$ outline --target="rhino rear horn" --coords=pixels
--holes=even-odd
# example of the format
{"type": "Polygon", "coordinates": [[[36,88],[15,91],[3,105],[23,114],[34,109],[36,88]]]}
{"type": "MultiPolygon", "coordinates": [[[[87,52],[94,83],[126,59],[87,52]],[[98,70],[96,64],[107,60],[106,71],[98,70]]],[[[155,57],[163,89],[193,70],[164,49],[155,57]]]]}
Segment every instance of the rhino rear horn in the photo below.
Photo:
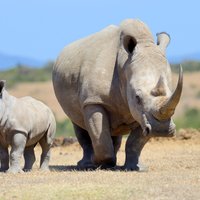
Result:
{"type": "Polygon", "coordinates": [[[165,32],[160,32],[162,33],[158,33],[156,34],[157,38],[157,44],[160,48],[163,53],[165,54],[166,49],[170,42],[170,35],[165,32]]]}
{"type": "Polygon", "coordinates": [[[161,75],[155,87],[151,92],[151,95],[156,96],[154,97],[161,96],[165,96],[166,94],[165,85],[163,76],[161,75]]]}

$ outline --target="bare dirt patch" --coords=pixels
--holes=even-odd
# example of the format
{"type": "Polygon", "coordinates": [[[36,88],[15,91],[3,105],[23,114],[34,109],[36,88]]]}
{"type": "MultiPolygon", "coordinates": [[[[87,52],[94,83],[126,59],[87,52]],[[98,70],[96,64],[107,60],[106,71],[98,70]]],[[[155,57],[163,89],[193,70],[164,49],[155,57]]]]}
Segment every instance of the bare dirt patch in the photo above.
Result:
{"type": "MultiPolygon", "coordinates": [[[[37,160],[32,172],[14,175],[10,174],[0,173],[0,199],[10,200],[11,199],[41,199],[89,199],[93,200],[106,199],[141,199],[156,200],[154,199],[165,200],[173,199],[180,200],[195,200],[200,199],[200,132],[194,130],[182,131],[176,139],[152,139],[145,147],[141,156],[142,163],[150,167],[148,172],[141,172],[105,171],[101,170],[91,171],[78,171],[74,170],[77,162],[82,156],[81,150],[77,142],[66,146],[59,146],[52,149],[52,156],[50,164],[51,168],[51,172],[41,172],[38,170],[39,162],[39,158],[41,151],[39,147],[36,147],[36,152],[37,160]]],[[[118,154],[118,165],[123,165],[124,161],[124,142],[118,154]]]]}

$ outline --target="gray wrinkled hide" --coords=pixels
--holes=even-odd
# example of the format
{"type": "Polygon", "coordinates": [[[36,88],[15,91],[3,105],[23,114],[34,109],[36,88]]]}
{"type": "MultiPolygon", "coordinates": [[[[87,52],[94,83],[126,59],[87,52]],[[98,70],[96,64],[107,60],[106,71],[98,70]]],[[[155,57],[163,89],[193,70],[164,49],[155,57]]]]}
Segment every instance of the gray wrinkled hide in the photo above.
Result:
{"type": "Polygon", "coordinates": [[[45,105],[41,102],[30,97],[17,98],[8,94],[3,85],[3,81],[1,81],[0,88],[1,93],[0,100],[0,150],[1,170],[4,171],[8,169],[8,172],[12,172],[14,173],[22,171],[19,164],[19,161],[22,155],[24,154],[25,163],[24,170],[30,170],[35,160],[34,149],[35,145],[39,142],[42,148],[41,162],[40,163],[41,169],[48,169],[48,165],[50,154],[50,148],[52,144],[56,129],[56,124],[54,116],[51,110],[45,105]],[[10,159],[10,168],[9,165],[9,161],[8,148],[9,144],[11,146],[10,159]]]}
{"type": "Polygon", "coordinates": [[[142,21],[129,19],[124,21],[118,26],[110,26],[99,32],[66,46],[59,56],[55,64],[53,71],[53,83],[56,96],[61,106],[68,117],[72,120],[78,140],[83,149],[83,159],[78,162],[79,166],[85,168],[93,166],[111,167],[116,164],[116,154],[121,142],[121,135],[131,133],[127,142],[126,149],[126,158],[125,169],[137,170],[138,160],[141,151],[144,145],[151,136],[162,136],[173,135],[175,128],[171,117],[163,122],[156,119],[152,116],[151,112],[161,105],[171,94],[171,70],[165,56],[165,50],[169,41],[169,36],[163,32],[164,37],[158,39],[159,44],[155,44],[151,33],[146,25],[142,21]],[[157,84],[160,76],[162,79],[161,84],[157,84]],[[151,134],[144,136],[151,131],[151,134]]]}

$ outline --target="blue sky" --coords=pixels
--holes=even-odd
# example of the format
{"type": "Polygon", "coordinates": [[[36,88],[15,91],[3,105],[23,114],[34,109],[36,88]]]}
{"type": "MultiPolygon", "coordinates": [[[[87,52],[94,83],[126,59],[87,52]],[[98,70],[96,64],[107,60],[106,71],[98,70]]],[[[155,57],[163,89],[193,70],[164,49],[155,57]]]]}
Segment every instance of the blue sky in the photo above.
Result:
{"type": "Polygon", "coordinates": [[[63,47],[73,41],[98,31],[110,24],[119,24],[123,19],[130,18],[138,18],[147,23],[154,35],[158,32],[165,31],[171,35],[171,43],[167,52],[168,56],[179,56],[196,53],[200,53],[200,1],[196,0],[185,1],[179,0],[172,0],[164,1],[154,0],[150,1],[138,0],[77,0],[0,0],[0,52],[15,55],[25,56],[42,60],[51,60],[55,59],[63,47]]]}

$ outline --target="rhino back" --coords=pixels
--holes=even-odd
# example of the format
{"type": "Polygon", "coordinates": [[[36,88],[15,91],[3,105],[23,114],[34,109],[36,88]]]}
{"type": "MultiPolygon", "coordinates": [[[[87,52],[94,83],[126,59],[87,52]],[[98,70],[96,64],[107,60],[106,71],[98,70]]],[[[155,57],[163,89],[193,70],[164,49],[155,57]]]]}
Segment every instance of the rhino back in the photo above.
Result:
{"type": "Polygon", "coordinates": [[[119,46],[120,38],[120,29],[115,26],[109,26],[101,31],[88,37],[75,42],[68,46],[64,48],[57,60],[54,67],[53,74],[53,81],[55,93],[60,104],[65,112],[72,120],[74,122],[80,125],[83,125],[82,109],[85,105],[90,104],[101,104],[112,105],[110,94],[111,95],[112,86],[115,70],[116,59],[119,46]]]}
{"type": "Polygon", "coordinates": [[[9,122],[10,120],[10,125],[13,129],[29,134],[29,139],[30,139],[38,135],[46,132],[52,120],[52,115],[53,115],[50,109],[45,105],[41,102],[31,97],[22,97],[24,98],[17,99],[15,103],[10,111],[8,118],[9,122]]]}

